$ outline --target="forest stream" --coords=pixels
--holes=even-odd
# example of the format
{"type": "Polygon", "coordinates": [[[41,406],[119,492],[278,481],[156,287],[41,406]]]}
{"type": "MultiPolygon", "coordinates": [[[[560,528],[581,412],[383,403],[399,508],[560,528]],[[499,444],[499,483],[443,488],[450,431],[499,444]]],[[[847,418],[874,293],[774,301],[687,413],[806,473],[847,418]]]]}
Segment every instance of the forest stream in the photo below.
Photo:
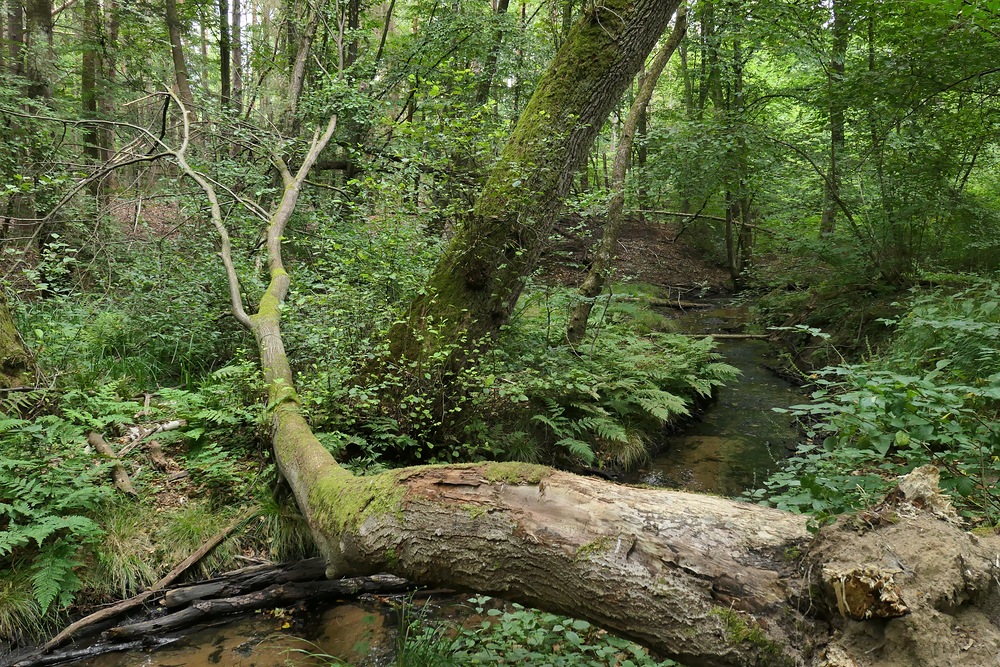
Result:
{"type": "MultiPolygon", "coordinates": [[[[799,435],[792,417],[771,410],[803,401],[801,391],[769,370],[773,350],[767,341],[754,339],[723,339],[716,342],[724,361],[738,368],[742,374],[737,381],[721,389],[703,412],[680,432],[665,436],[658,455],[645,467],[629,476],[628,482],[737,496],[764,478],[794,447],[799,435]]],[[[354,665],[393,665],[397,638],[398,616],[378,601],[362,601],[304,610],[277,610],[210,624],[154,651],[139,650],[102,656],[75,663],[92,667],[261,667],[281,664],[322,665],[331,662],[307,657],[306,653],[331,655],[354,665]]],[[[749,318],[747,308],[721,303],[708,310],[675,311],[679,333],[742,333],[749,318]]],[[[434,597],[434,615],[463,616],[461,608],[465,596],[434,597]]]]}
{"type": "MultiPolygon", "coordinates": [[[[646,466],[629,477],[629,481],[665,487],[735,496],[755,487],[793,450],[799,439],[800,433],[792,416],[771,410],[804,402],[803,392],[773,372],[773,348],[768,341],[756,339],[718,339],[716,345],[725,362],[739,369],[742,375],[734,382],[720,389],[701,415],[681,431],[667,436],[660,445],[660,453],[646,466]]],[[[738,334],[744,331],[750,314],[746,308],[721,303],[716,307],[706,310],[690,310],[677,317],[678,332],[693,334],[738,334]]]]}

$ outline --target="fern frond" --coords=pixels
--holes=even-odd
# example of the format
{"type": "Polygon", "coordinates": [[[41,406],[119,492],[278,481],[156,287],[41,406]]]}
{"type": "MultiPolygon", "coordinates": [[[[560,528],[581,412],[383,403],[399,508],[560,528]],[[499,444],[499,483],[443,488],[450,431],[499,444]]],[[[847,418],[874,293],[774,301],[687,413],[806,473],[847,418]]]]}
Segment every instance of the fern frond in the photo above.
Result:
{"type": "Polygon", "coordinates": [[[595,460],[595,455],[593,450],[589,444],[581,440],[574,438],[563,438],[555,443],[556,446],[562,447],[568,450],[570,454],[584,461],[585,463],[590,464],[595,460]]]}

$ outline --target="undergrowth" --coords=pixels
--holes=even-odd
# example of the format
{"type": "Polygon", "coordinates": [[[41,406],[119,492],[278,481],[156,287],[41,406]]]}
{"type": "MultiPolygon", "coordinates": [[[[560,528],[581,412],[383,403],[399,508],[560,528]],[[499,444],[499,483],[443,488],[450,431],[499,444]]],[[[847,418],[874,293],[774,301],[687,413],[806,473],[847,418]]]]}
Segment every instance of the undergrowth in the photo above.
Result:
{"type": "Polygon", "coordinates": [[[561,667],[672,667],[679,664],[671,660],[657,660],[643,647],[610,634],[584,621],[529,609],[515,603],[507,610],[497,608],[489,597],[481,596],[470,599],[471,611],[483,619],[469,627],[423,620],[419,615],[402,627],[396,665],[410,667],[449,667],[463,665],[517,665],[561,667]]]}
{"type": "Polygon", "coordinates": [[[915,292],[906,305],[906,315],[886,323],[895,327],[895,336],[885,351],[865,362],[830,367],[816,374],[812,402],[790,408],[806,425],[808,439],[785,467],[749,496],[785,509],[827,516],[862,506],[889,489],[896,477],[924,464],[933,463],[941,470],[942,486],[963,514],[994,523],[1000,522],[1000,499],[995,490],[1000,474],[1000,354],[995,343],[1000,337],[1000,283],[989,279],[972,279],[964,289],[946,288],[915,292]]]}
{"type": "MultiPolygon", "coordinates": [[[[432,357],[400,365],[389,364],[376,375],[362,374],[363,382],[331,381],[332,370],[319,382],[305,382],[301,392],[322,440],[341,459],[365,467],[376,463],[500,459],[548,463],[566,467],[593,466],[632,469],[647,459],[651,441],[666,426],[690,415],[695,401],[709,397],[715,387],[735,377],[736,370],[718,360],[711,340],[649,331],[650,317],[635,318],[634,303],[603,309],[587,340],[575,348],[565,342],[566,314],[574,296],[568,289],[529,290],[498,342],[486,351],[472,351],[479,363],[464,368],[459,375],[441,376],[444,361],[460,341],[433,351],[432,357]]],[[[387,358],[384,350],[373,354],[373,358],[387,358]]],[[[342,369],[342,379],[351,374],[342,369]]]]}

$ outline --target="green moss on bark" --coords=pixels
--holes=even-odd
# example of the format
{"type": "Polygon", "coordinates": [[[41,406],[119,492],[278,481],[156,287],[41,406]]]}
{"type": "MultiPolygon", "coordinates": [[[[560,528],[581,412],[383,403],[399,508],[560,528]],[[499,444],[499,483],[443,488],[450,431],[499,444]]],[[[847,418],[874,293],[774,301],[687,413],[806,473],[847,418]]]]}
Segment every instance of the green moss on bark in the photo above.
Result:
{"type": "Polygon", "coordinates": [[[472,214],[455,237],[428,281],[427,290],[412,303],[408,319],[389,332],[392,355],[411,361],[451,345],[445,365],[454,369],[464,364],[474,346],[492,339],[511,314],[529,273],[534,266],[575,173],[611,109],[638,70],[677,7],[679,0],[604,0],[587,8],[537,87],[490,176],[472,214]]]}
{"type": "Polygon", "coordinates": [[[32,383],[33,367],[33,362],[22,342],[12,317],[5,297],[0,292],[0,387],[6,388],[26,385],[32,383]]]}

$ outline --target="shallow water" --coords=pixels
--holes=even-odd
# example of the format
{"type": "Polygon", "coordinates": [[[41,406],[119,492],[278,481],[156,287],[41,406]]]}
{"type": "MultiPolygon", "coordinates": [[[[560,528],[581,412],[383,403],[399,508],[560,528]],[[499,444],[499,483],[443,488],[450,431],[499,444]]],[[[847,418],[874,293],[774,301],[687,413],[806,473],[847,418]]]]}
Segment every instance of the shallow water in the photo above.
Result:
{"type": "Polygon", "coordinates": [[[137,650],[109,654],[71,663],[91,667],[272,667],[280,665],[314,666],[329,665],[331,661],[321,656],[334,656],[350,664],[375,666],[392,664],[395,646],[395,623],[376,604],[344,603],[331,608],[298,612],[279,610],[234,618],[190,632],[174,643],[151,650],[137,650]]]}
{"type": "MultiPolygon", "coordinates": [[[[738,368],[743,374],[735,381],[718,391],[715,399],[698,418],[679,433],[666,436],[661,444],[661,453],[632,479],[645,484],[735,496],[758,485],[794,448],[800,437],[793,417],[771,410],[803,402],[803,392],[768,369],[773,362],[771,346],[763,339],[717,340],[717,348],[726,362],[738,368]]],[[[744,308],[720,307],[705,311],[691,311],[677,318],[678,331],[686,333],[741,333],[749,316],[744,308]]]]}

